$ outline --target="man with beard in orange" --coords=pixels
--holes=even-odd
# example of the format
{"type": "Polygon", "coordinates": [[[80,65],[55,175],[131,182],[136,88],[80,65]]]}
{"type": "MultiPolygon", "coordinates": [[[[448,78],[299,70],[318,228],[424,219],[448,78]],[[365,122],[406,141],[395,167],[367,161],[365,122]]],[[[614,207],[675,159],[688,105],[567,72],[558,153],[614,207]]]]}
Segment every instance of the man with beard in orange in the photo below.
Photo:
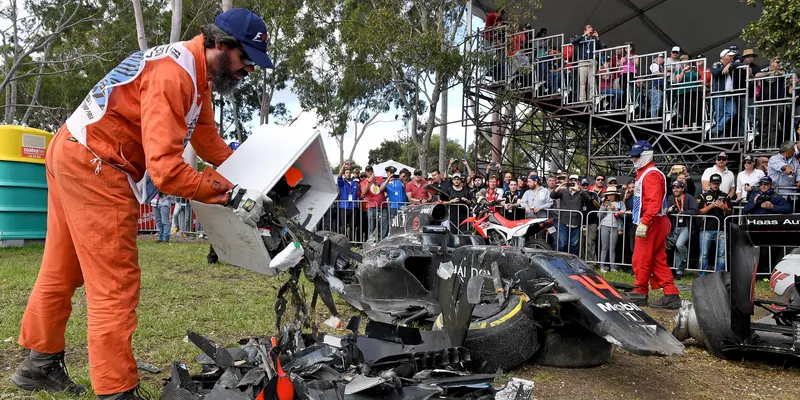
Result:
{"type": "Polygon", "coordinates": [[[213,24],[203,26],[201,33],[189,41],[160,46],[132,54],[103,78],[54,136],[46,155],[48,190],[48,229],[42,265],[23,318],[19,344],[31,351],[10,380],[19,388],[77,395],[87,390],[69,378],[64,365],[65,329],[71,310],[71,299],[76,288],[85,285],[88,315],[88,345],[91,382],[95,393],[102,399],[141,399],[136,364],[131,345],[131,338],[137,323],[136,308],[139,300],[140,272],[136,240],[139,204],[147,201],[149,192],[154,190],[206,203],[229,206],[244,223],[255,226],[269,200],[261,191],[242,188],[224,178],[211,167],[199,173],[183,160],[184,147],[190,142],[202,160],[218,166],[231,154],[231,150],[219,136],[211,105],[211,89],[227,94],[258,65],[265,68],[274,68],[266,50],[266,23],[250,10],[232,9],[217,16],[213,24]],[[150,188],[145,183],[145,171],[153,182],[150,188]]]}

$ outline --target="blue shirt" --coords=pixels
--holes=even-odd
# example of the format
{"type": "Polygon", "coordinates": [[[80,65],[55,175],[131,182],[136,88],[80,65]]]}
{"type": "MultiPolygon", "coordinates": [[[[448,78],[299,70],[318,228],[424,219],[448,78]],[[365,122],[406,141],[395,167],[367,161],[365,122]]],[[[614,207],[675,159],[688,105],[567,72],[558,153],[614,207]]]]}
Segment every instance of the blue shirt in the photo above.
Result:
{"type": "Polygon", "coordinates": [[[390,204],[390,208],[395,209],[404,205],[403,203],[407,203],[408,199],[402,182],[398,179],[393,179],[387,183],[386,188],[386,193],[390,204]]]}
{"type": "Polygon", "coordinates": [[[339,207],[341,209],[353,209],[358,207],[354,201],[358,199],[358,191],[359,185],[357,180],[352,180],[349,182],[342,177],[338,177],[339,199],[340,200],[339,207]]]}

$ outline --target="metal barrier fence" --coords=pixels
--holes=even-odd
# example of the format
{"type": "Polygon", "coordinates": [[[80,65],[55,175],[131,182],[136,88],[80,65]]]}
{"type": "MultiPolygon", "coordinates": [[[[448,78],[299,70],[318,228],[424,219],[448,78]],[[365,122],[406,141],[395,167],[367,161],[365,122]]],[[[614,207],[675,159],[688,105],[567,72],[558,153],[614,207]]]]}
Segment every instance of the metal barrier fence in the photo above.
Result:
{"type": "Polygon", "coordinates": [[[594,58],[595,46],[595,41],[576,42],[579,38],[570,43],[562,45],[562,52],[564,59],[565,65],[562,69],[561,81],[562,83],[562,105],[590,104],[596,96],[597,88],[594,77],[596,73],[597,66],[594,58]]]}
{"type": "MultiPolygon", "coordinates": [[[[198,221],[188,201],[178,198],[172,207],[169,214],[170,217],[168,222],[170,234],[180,233],[183,234],[190,234],[194,235],[203,233],[202,227],[198,221]]],[[[157,222],[156,211],[152,204],[140,205],[138,221],[138,232],[151,234],[158,232],[159,228],[157,222]]]]}
{"type": "Polygon", "coordinates": [[[564,64],[564,59],[562,55],[562,50],[564,43],[564,38],[563,34],[537,38],[532,41],[532,47],[534,52],[533,69],[534,92],[537,97],[546,97],[560,94],[561,90],[561,82],[562,71],[564,64]]]}
{"type": "Polygon", "coordinates": [[[782,74],[753,77],[747,79],[747,90],[748,95],[746,101],[747,137],[751,144],[750,148],[754,151],[764,151],[777,148],[786,140],[795,140],[795,126],[794,121],[795,117],[794,96],[795,86],[793,74],[782,74]]]}
{"type": "Polygon", "coordinates": [[[630,58],[638,67],[630,76],[627,88],[628,118],[628,122],[654,122],[662,120],[666,74],[663,63],[663,52],[631,56],[630,58]]]}
{"type": "Polygon", "coordinates": [[[630,45],[625,45],[603,49],[599,49],[595,51],[595,57],[598,67],[596,74],[597,84],[597,97],[594,103],[594,111],[600,113],[609,113],[624,112],[626,108],[626,104],[625,85],[629,78],[629,66],[626,59],[626,55],[630,53],[630,45]]]}
{"type": "MultiPolygon", "coordinates": [[[[345,201],[337,200],[332,205],[321,221],[317,224],[317,230],[324,230],[342,234],[346,236],[351,244],[359,245],[376,236],[380,240],[387,237],[392,228],[405,226],[405,217],[408,207],[418,206],[412,203],[384,202],[379,207],[367,208],[368,202],[364,200],[345,201]],[[349,203],[354,205],[353,209],[340,208],[349,203]]],[[[453,232],[472,233],[472,226],[460,227],[460,222],[469,217],[471,212],[469,206],[462,204],[449,204],[450,220],[446,222],[453,232]]]]}
{"type": "Polygon", "coordinates": [[[665,93],[664,113],[666,122],[665,129],[672,132],[695,131],[704,129],[705,123],[705,84],[704,77],[700,75],[706,70],[706,58],[694,59],[696,60],[679,61],[667,67],[667,82],[665,93]]]}
{"type": "Polygon", "coordinates": [[[154,207],[149,204],[140,204],[139,208],[138,227],[138,233],[153,233],[158,231],[158,227],[156,221],[155,212],[154,207]]]}
{"type": "MultiPolygon", "coordinates": [[[[710,252],[710,242],[717,240],[719,229],[711,228],[715,223],[718,228],[720,220],[714,216],[700,215],[673,214],[669,216],[674,231],[676,224],[681,232],[674,249],[668,250],[668,262],[671,269],[678,269],[685,261],[685,268],[681,268],[682,271],[699,272],[712,272],[716,270],[717,263],[725,258],[712,257],[715,253],[710,252]],[[704,260],[708,260],[707,269],[703,269],[704,260]],[[708,240],[704,242],[704,236],[709,236],[708,240]]],[[[591,263],[595,263],[601,267],[614,270],[623,267],[632,268],[631,261],[635,239],[635,232],[636,226],[629,222],[630,212],[625,212],[619,218],[623,219],[622,228],[618,230],[616,226],[611,229],[603,229],[602,225],[597,225],[598,234],[594,236],[590,230],[594,225],[587,225],[587,242],[583,259],[591,263]],[[592,237],[597,238],[595,245],[590,242],[592,237]],[[589,253],[594,249],[594,254],[589,253]]],[[[617,213],[615,211],[590,211],[587,216],[595,214],[600,222],[609,214],[617,213]]]]}

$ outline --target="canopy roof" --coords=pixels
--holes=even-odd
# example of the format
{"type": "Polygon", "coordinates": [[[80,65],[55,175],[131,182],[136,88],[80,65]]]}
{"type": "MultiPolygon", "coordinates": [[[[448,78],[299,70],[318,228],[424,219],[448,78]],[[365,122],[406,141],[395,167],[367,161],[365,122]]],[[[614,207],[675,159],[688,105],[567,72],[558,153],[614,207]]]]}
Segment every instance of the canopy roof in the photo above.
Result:
{"type": "MultiPolygon", "coordinates": [[[[566,41],[574,34],[581,34],[586,24],[591,24],[598,32],[602,41],[609,47],[621,45],[628,41],[633,43],[638,54],[669,50],[676,45],[681,47],[682,52],[693,57],[701,54],[711,61],[717,60],[721,50],[735,44],[742,51],[747,45],[740,37],[742,30],[750,21],[757,20],[761,12],[761,7],[749,7],[744,0],[540,0],[542,7],[534,10],[532,0],[519,0],[509,3],[513,4],[506,13],[506,20],[515,20],[510,11],[521,4],[530,3],[524,10],[532,10],[535,17],[522,18],[521,24],[530,23],[535,30],[546,28],[549,35],[563,33],[566,41]]],[[[473,14],[484,19],[487,12],[496,11],[498,2],[494,0],[473,0],[473,14]]],[[[770,55],[759,55],[765,58],[770,55]]]]}

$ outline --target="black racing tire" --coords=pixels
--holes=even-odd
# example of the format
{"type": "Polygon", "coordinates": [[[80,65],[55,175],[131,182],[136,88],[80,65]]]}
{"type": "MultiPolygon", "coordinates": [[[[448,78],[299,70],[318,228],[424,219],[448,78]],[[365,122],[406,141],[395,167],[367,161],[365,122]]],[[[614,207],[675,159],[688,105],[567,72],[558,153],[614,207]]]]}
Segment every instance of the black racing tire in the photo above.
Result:
{"type": "Polygon", "coordinates": [[[726,359],[722,351],[725,339],[734,337],[731,327],[730,289],[731,289],[730,273],[726,271],[712,273],[695,279],[692,285],[692,293],[694,308],[700,330],[703,336],[703,341],[708,351],[718,358],[726,359]]]}
{"type": "Polygon", "coordinates": [[[536,238],[535,237],[531,237],[526,240],[525,247],[528,248],[538,249],[545,250],[554,250],[545,240],[536,238]]]}
{"type": "MultiPolygon", "coordinates": [[[[469,350],[471,359],[470,365],[471,370],[482,373],[493,373],[500,369],[507,371],[523,364],[538,350],[538,328],[533,320],[531,311],[527,304],[527,296],[512,294],[504,306],[491,316],[473,320],[469,326],[463,347],[469,350]]],[[[441,314],[434,323],[434,329],[442,329],[441,314]]]]}
{"type": "Polygon", "coordinates": [[[532,360],[537,364],[551,367],[564,368],[587,368],[594,367],[608,363],[610,361],[613,345],[595,333],[580,325],[569,324],[555,329],[544,331],[540,339],[542,345],[540,350],[532,360]]]}

